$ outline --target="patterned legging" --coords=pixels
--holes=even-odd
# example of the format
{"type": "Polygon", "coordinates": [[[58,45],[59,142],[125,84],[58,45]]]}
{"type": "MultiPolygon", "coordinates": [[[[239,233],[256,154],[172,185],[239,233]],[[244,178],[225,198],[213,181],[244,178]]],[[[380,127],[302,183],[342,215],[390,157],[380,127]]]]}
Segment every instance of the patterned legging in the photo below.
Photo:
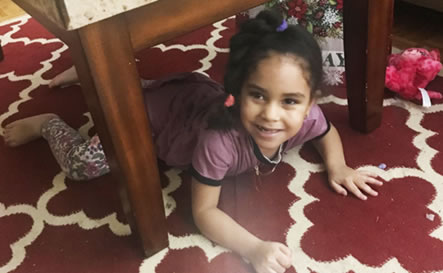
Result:
{"type": "Polygon", "coordinates": [[[83,139],[81,135],[58,117],[55,117],[46,122],[42,127],[42,135],[47,141],[51,149],[53,154],[61,168],[66,174],[70,178],[74,180],[87,180],[101,176],[109,172],[109,166],[108,164],[98,136],[96,135],[89,139],[83,139]]]}
{"type": "MultiPolygon", "coordinates": [[[[109,172],[109,167],[99,137],[96,135],[89,139],[83,139],[81,135],[74,129],[68,125],[59,117],[55,117],[46,122],[42,127],[41,131],[42,135],[47,141],[55,158],[62,169],[68,177],[74,180],[89,180],[103,175],[109,172]]],[[[152,80],[140,79],[142,89],[147,88],[157,80],[152,80]]]]}

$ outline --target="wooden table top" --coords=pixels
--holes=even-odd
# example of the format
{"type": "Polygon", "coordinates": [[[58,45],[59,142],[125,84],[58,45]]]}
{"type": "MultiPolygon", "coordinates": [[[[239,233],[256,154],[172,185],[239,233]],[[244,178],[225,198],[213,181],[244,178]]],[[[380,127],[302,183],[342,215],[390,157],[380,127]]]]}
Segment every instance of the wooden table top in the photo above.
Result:
{"type": "Polygon", "coordinates": [[[124,0],[120,1],[116,0],[26,0],[27,4],[31,6],[43,14],[61,28],[67,30],[72,30],[80,28],[87,25],[113,16],[157,1],[158,0],[124,0]]]}

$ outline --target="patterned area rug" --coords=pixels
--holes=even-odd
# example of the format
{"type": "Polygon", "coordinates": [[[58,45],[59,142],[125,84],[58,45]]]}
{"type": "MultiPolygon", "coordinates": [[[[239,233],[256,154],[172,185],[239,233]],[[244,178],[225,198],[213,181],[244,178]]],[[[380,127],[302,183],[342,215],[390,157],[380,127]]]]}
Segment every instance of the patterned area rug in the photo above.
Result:
{"type": "MultiPolygon", "coordinates": [[[[223,188],[220,207],[240,223],[263,239],[281,241],[293,250],[293,267],[286,272],[443,272],[443,140],[443,101],[435,101],[431,108],[423,108],[416,104],[392,97],[386,99],[382,127],[365,136],[349,128],[344,87],[333,87],[330,94],[319,102],[329,119],[335,124],[342,136],[349,165],[377,173],[386,182],[379,190],[379,196],[365,201],[337,195],[327,186],[325,169],[318,155],[308,143],[289,152],[274,174],[264,177],[256,187],[252,174],[246,174],[227,182],[223,188]]],[[[6,147],[0,139],[0,272],[38,272],[151,273],[220,272],[252,273],[253,269],[243,259],[205,239],[197,230],[191,218],[189,175],[160,164],[170,247],[145,260],[124,218],[116,186],[109,176],[82,183],[70,181],[60,170],[44,141],[39,140],[15,149],[6,147]]],[[[24,17],[0,24],[0,36],[6,58],[0,64],[0,129],[2,134],[5,125],[17,119],[45,112],[55,112],[86,136],[93,134],[93,125],[78,86],[48,89],[49,79],[72,65],[68,48],[32,19],[24,17]]],[[[235,30],[234,19],[222,21],[175,40],[137,54],[140,74],[146,78],[156,78],[175,72],[196,70],[221,82],[226,59],[228,40],[235,30]]],[[[432,90],[443,90],[443,78],[438,78],[431,83],[432,90]]]]}

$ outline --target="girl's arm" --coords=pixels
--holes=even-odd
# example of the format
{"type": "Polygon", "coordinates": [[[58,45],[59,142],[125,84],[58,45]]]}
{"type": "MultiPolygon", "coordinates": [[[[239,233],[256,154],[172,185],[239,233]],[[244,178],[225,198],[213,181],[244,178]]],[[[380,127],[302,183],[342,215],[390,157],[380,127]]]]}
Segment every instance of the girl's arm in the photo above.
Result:
{"type": "Polygon", "coordinates": [[[250,261],[258,273],[273,272],[284,272],[291,264],[291,251],[284,245],[277,242],[267,242],[263,241],[242,227],[229,216],[221,210],[217,208],[221,186],[211,186],[200,183],[193,178],[192,185],[192,208],[194,220],[197,226],[204,235],[214,242],[235,252],[250,261]]]}
{"type": "Polygon", "coordinates": [[[377,175],[367,172],[354,170],[346,165],[342,143],[339,134],[335,127],[331,123],[331,127],[328,133],[320,139],[313,141],[314,145],[324,160],[328,174],[329,182],[334,190],[338,193],[343,195],[347,195],[347,190],[351,192],[360,199],[364,200],[368,199],[366,195],[361,192],[363,191],[372,196],[377,196],[378,193],[371,188],[370,184],[379,186],[383,183],[376,179],[377,175]]]}

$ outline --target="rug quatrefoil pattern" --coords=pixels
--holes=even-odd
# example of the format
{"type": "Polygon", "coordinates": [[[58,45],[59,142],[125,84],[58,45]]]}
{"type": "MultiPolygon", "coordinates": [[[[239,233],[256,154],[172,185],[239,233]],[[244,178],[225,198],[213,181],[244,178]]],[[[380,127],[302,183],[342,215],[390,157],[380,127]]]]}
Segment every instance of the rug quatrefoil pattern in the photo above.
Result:
{"type": "MultiPolygon", "coordinates": [[[[443,272],[443,135],[443,101],[435,101],[430,109],[390,96],[384,100],[383,121],[381,127],[370,134],[361,134],[349,128],[345,86],[333,86],[329,95],[318,101],[328,118],[338,129],[343,140],[347,161],[350,166],[378,174],[385,183],[378,190],[380,196],[364,201],[335,194],[328,185],[324,165],[310,143],[289,152],[274,174],[264,177],[257,187],[251,174],[245,174],[225,182],[219,206],[241,224],[262,239],[286,243],[292,251],[293,266],[286,272],[335,272],[339,273],[356,272],[443,272]]],[[[17,148],[7,148],[0,139],[0,273],[18,272],[171,273],[235,272],[240,273],[253,272],[252,266],[238,256],[208,240],[199,233],[192,220],[190,205],[190,176],[186,173],[160,164],[164,203],[168,226],[169,247],[150,258],[143,258],[136,238],[132,235],[121,207],[116,184],[107,176],[87,182],[75,182],[66,178],[53,158],[45,141],[38,140],[17,148]]],[[[0,23],[0,37],[5,57],[0,63],[0,135],[7,124],[18,119],[41,113],[55,112],[86,137],[94,133],[93,123],[78,85],[52,89],[48,87],[49,80],[73,64],[68,47],[28,16],[0,23]]],[[[177,72],[197,71],[221,82],[227,59],[229,38],[235,31],[235,22],[232,17],[174,40],[136,53],[139,72],[143,78],[153,79],[177,72]]],[[[443,90],[443,78],[438,78],[431,83],[432,90],[443,90]]]]}

